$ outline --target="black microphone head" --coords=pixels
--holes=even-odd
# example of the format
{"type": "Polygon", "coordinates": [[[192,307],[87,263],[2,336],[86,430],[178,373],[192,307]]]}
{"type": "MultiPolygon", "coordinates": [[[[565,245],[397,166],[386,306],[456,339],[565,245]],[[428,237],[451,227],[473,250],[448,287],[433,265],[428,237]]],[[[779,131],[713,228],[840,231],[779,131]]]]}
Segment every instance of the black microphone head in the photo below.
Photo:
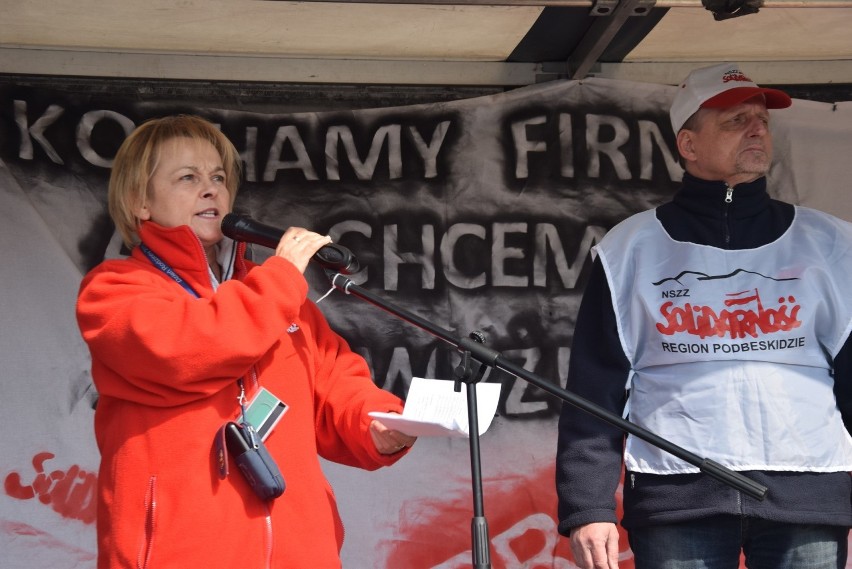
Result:
{"type": "Polygon", "coordinates": [[[250,218],[241,216],[233,213],[229,213],[224,216],[220,226],[224,235],[238,241],[243,241],[257,244],[274,249],[277,245],[284,231],[280,229],[267,225],[261,223],[250,218]]]}
{"type": "Polygon", "coordinates": [[[226,213],[222,220],[222,234],[229,230],[233,228],[235,223],[240,220],[240,216],[235,213],[226,213]]]}
{"type": "Polygon", "coordinates": [[[221,229],[223,234],[233,239],[235,238],[236,230],[236,225],[241,219],[239,215],[232,213],[227,213],[223,218],[221,224],[221,229]]]}

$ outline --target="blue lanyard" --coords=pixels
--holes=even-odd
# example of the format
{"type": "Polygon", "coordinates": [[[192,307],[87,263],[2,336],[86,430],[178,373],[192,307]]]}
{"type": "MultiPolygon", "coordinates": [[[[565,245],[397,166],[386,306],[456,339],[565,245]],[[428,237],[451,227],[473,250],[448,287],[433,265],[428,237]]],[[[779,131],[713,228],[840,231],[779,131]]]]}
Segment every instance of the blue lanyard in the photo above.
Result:
{"type": "Polygon", "coordinates": [[[191,288],[189,284],[185,281],[168,265],[163,261],[149,248],[144,243],[140,243],[140,248],[148,258],[152,264],[174,280],[188,292],[197,298],[201,297],[191,288]]]}

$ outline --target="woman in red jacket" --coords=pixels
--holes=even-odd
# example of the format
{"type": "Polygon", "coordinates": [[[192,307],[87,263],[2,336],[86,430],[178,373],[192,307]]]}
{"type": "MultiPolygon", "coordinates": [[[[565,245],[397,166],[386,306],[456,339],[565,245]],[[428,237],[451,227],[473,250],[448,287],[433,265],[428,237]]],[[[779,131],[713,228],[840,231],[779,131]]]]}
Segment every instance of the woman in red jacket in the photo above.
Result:
{"type": "Polygon", "coordinates": [[[299,228],[288,228],[272,256],[258,266],[244,259],[245,245],[224,237],[219,226],[235,201],[241,163],[236,149],[214,125],[199,117],[177,116],[148,121],[127,137],[116,157],[109,186],[109,211],[132,254],[126,259],[104,261],[82,281],[77,307],[78,324],[92,355],[92,375],[100,397],[95,416],[95,431],[101,454],[98,523],[99,567],[339,568],[343,531],[332,490],[321,470],[318,457],[370,470],[396,462],[416,438],[389,429],[368,416],[370,411],[402,412],[403,402],[373,384],[366,363],[333,331],[315,305],[307,299],[308,286],[302,274],[313,254],[331,238],[299,228]],[[283,402],[288,408],[263,442],[286,483],[286,491],[274,500],[258,497],[231,457],[229,473],[214,441],[223,425],[242,421],[240,401],[249,402],[262,388],[265,397],[283,402]]]}

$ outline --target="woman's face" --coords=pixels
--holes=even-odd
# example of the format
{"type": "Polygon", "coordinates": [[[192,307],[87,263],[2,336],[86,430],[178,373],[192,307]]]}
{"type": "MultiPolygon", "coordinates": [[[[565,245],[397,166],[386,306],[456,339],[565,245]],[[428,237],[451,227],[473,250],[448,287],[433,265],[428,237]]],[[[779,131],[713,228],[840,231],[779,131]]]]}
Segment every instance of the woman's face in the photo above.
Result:
{"type": "Polygon", "coordinates": [[[146,202],[136,213],[140,219],[153,221],[165,227],[189,226],[199,238],[208,253],[222,239],[221,220],[230,210],[230,195],[226,185],[225,172],[220,155],[212,144],[207,141],[180,137],[167,140],[160,147],[157,165],[149,183],[146,202]]]}

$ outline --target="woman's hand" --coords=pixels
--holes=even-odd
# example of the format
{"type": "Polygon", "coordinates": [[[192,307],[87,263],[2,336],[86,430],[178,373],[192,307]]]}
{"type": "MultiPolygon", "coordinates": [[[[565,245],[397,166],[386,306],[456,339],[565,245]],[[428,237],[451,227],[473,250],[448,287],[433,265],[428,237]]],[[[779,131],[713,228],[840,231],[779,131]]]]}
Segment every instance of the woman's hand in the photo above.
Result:
{"type": "Polygon", "coordinates": [[[374,443],[377,449],[380,454],[389,455],[399,452],[413,445],[417,438],[392,429],[388,428],[378,420],[373,420],[370,425],[370,432],[374,443]]]}
{"type": "Polygon", "coordinates": [[[275,250],[275,255],[283,258],[293,263],[302,274],[315,253],[322,247],[333,242],[329,236],[315,233],[303,228],[295,227],[289,227],[281,238],[275,250]]]}

